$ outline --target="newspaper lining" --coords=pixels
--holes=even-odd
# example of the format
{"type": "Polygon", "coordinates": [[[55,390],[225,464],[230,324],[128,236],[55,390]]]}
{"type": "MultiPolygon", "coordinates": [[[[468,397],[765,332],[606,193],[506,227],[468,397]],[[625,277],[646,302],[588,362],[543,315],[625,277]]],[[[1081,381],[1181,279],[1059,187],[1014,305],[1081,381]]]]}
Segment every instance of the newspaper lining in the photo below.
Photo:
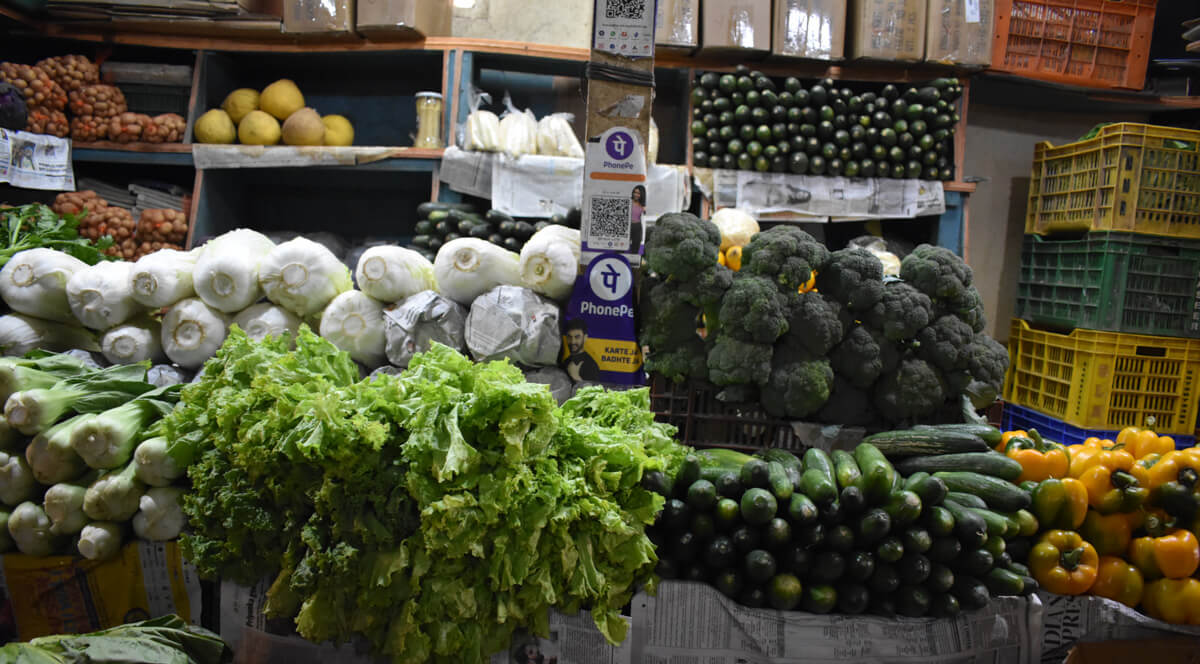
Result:
{"type": "Polygon", "coordinates": [[[850,221],[869,219],[907,218],[943,214],[946,209],[942,182],[907,179],[825,177],[715,169],[712,173],[712,185],[715,207],[736,207],[752,215],[773,215],[777,218],[811,222],[850,221]]]}
{"type": "Polygon", "coordinates": [[[0,182],[6,182],[15,187],[30,189],[64,191],[75,191],[75,182],[72,164],[70,140],[48,135],[0,129],[0,182]]]}

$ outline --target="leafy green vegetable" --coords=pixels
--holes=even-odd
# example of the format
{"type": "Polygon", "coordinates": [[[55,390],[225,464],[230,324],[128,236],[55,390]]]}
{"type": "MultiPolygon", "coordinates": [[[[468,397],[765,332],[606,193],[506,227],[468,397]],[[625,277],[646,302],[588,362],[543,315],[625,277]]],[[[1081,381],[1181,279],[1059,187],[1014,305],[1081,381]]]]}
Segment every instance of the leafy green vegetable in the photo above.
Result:
{"type": "Polygon", "coordinates": [[[550,607],[569,613],[588,608],[601,631],[614,642],[624,638],[625,624],[618,614],[638,584],[650,582],[657,559],[645,532],[665,500],[640,486],[643,471],[675,472],[686,451],[672,440],[670,427],[654,422],[646,389],[614,393],[589,387],[558,408],[545,385],[526,383],[520,369],[503,362],[477,364],[444,345],[417,356],[401,376],[380,375],[361,382],[350,358],[302,326],[292,351],[287,337],[255,343],[236,327],[221,350],[205,367],[203,378],[183,389],[180,406],[165,421],[168,455],[197,459],[188,470],[195,490],[183,500],[192,531],[182,539],[185,553],[205,576],[220,575],[245,582],[275,574],[265,608],[272,617],[294,617],[298,632],[312,641],[343,641],[358,633],[395,662],[481,662],[508,643],[518,627],[546,633],[550,607]]]}
{"type": "Polygon", "coordinates": [[[169,615],[135,623],[130,623],[85,635],[57,635],[37,638],[27,643],[10,643],[0,648],[0,663],[61,664],[86,661],[95,664],[113,664],[133,662],[144,664],[219,664],[231,659],[232,653],[218,636],[202,628],[188,624],[178,616],[169,615]]]}
{"type": "Polygon", "coordinates": [[[5,265],[13,255],[24,250],[41,247],[62,251],[90,265],[111,258],[104,255],[103,251],[114,244],[112,237],[107,235],[94,242],[78,235],[79,215],[60,216],[47,206],[35,203],[13,208],[0,209],[0,266],[5,265]]]}

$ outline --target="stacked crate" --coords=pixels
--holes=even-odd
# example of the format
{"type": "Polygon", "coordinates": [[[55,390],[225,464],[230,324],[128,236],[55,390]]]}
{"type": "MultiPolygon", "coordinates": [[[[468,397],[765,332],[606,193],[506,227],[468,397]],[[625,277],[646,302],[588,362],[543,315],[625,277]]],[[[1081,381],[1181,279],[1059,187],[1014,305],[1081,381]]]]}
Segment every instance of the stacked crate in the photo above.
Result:
{"type": "Polygon", "coordinates": [[[1194,440],[1200,381],[1200,132],[1132,123],[1106,125],[1084,140],[1057,147],[1044,143],[1036,146],[1018,288],[1017,319],[1013,320],[1009,343],[1011,365],[1003,394],[1008,404],[1003,423],[1008,428],[1033,427],[1059,437],[1062,442],[1077,442],[1089,436],[1110,437],[1125,426],[1148,426],[1190,445],[1194,440]]]}

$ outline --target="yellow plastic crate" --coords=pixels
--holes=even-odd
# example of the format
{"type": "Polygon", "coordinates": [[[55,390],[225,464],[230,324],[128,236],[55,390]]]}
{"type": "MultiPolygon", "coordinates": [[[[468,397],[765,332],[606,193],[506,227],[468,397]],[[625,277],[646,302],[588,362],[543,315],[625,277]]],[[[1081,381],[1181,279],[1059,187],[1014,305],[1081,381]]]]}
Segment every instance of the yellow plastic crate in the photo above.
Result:
{"type": "Polygon", "coordinates": [[[1197,380],[1200,376],[1200,340],[1075,329],[1069,335],[1035,329],[1023,320],[1013,319],[1009,341],[1010,366],[1003,395],[1006,401],[1037,410],[1077,427],[1088,429],[1119,430],[1125,427],[1150,425],[1152,416],[1154,429],[1163,433],[1192,435],[1197,416],[1197,380]]]}
{"type": "Polygon", "coordinates": [[[1200,238],[1200,131],[1131,123],[1120,123],[1103,127],[1094,138],[1055,147],[1046,141],[1035,146],[1025,233],[1044,234],[1077,231],[1123,231],[1186,238],[1200,238]]]}

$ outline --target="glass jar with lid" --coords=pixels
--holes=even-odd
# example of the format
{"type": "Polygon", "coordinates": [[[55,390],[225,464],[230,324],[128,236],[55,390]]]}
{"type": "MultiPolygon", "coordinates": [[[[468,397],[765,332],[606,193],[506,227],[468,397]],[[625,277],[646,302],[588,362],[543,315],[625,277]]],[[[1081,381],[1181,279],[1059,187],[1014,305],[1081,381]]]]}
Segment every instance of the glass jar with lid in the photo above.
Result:
{"type": "Polygon", "coordinates": [[[416,93],[417,133],[414,146],[420,148],[439,148],[444,147],[441,128],[444,106],[443,95],[437,92],[425,91],[416,93]]]}

